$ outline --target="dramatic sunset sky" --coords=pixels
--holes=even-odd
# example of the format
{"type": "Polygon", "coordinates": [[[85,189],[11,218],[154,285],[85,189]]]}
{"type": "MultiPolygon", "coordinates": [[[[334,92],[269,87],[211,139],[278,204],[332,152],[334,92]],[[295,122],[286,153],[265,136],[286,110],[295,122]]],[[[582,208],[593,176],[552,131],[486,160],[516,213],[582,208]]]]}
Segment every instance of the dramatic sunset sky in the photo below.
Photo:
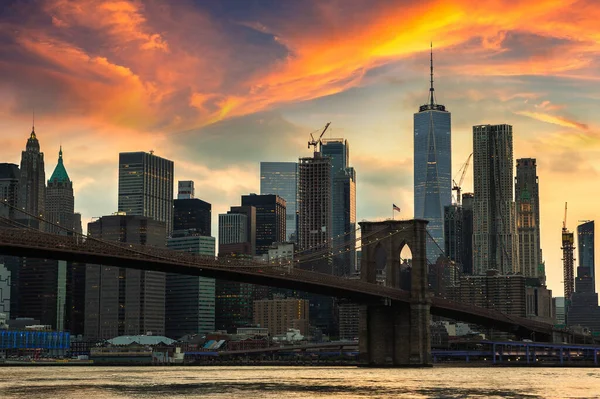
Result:
{"type": "MultiPolygon", "coordinates": [[[[309,133],[332,121],[330,137],[345,137],[350,142],[350,161],[357,171],[358,220],[391,217],[392,202],[402,206],[402,217],[412,217],[413,113],[428,99],[429,43],[434,45],[437,99],[452,112],[453,175],[472,151],[472,124],[507,123],[514,125],[515,157],[536,157],[540,181],[542,244],[550,288],[562,296],[560,236],[565,201],[569,202],[568,226],[573,230],[580,219],[600,219],[598,200],[600,196],[600,0],[327,0],[146,0],[0,0],[0,162],[18,163],[31,129],[32,112],[35,108],[37,134],[46,159],[46,177],[52,174],[62,142],[66,167],[74,183],[76,206],[86,224],[91,218],[116,212],[118,152],[150,150],[175,162],[175,180],[194,179],[197,196],[213,204],[213,235],[217,235],[217,214],[240,202],[240,195],[259,191],[259,161],[293,161],[311,154],[306,145],[309,133]]],[[[468,172],[463,191],[472,191],[472,170],[468,172]]]]}

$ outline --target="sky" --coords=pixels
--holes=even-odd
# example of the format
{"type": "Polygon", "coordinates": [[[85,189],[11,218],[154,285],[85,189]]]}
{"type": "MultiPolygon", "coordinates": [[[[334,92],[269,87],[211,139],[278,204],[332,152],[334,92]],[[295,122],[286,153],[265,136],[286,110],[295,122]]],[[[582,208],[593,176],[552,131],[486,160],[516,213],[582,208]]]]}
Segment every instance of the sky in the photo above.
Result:
{"type": "MultiPolygon", "coordinates": [[[[213,204],[213,235],[217,233],[216,215],[239,203],[241,194],[259,193],[259,161],[293,161],[312,154],[307,148],[308,134],[332,122],[326,137],[345,137],[350,145],[350,162],[357,170],[357,218],[369,220],[391,217],[393,202],[403,208],[400,217],[411,218],[413,210],[413,115],[428,98],[430,42],[434,46],[436,99],[452,112],[452,160],[454,176],[472,151],[472,125],[506,123],[513,125],[515,158],[536,157],[540,184],[542,245],[550,289],[562,297],[561,231],[566,201],[569,205],[567,226],[573,230],[579,220],[599,219],[600,175],[600,25],[599,0],[421,0],[334,0],[326,1],[236,0],[206,1],[200,0],[1,0],[0,5],[0,162],[19,163],[35,116],[35,129],[45,158],[47,179],[56,165],[60,144],[63,148],[65,166],[74,184],[76,207],[86,224],[93,218],[117,211],[118,152],[149,151],[175,161],[175,180],[195,180],[197,197],[213,204]]],[[[462,192],[472,191],[472,168],[467,174],[462,192]]]]}

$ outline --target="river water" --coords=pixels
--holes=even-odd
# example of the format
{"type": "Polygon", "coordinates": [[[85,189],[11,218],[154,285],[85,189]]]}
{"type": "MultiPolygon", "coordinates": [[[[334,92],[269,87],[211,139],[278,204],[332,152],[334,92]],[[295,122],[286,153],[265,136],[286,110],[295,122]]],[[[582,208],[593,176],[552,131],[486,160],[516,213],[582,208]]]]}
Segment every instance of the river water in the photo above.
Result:
{"type": "Polygon", "coordinates": [[[431,369],[375,369],[344,367],[127,367],[92,367],[0,367],[0,398],[5,399],[59,398],[108,399],[134,398],[138,399],[171,398],[245,398],[421,398],[600,398],[600,368],[502,368],[438,367],[431,369]]]}

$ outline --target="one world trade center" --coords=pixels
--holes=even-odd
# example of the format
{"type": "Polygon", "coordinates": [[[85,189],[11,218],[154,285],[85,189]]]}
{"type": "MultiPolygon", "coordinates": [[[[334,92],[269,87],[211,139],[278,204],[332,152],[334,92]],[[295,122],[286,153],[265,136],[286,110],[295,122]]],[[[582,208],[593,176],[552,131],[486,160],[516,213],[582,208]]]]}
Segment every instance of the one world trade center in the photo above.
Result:
{"type": "Polygon", "coordinates": [[[436,103],[433,81],[433,55],[431,52],[430,81],[429,97],[427,103],[419,107],[419,112],[414,114],[414,218],[429,220],[428,231],[438,245],[428,242],[427,254],[430,262],[435,262],[437,257],[442,251],[444,247],[444,207],[451,204],[452,191],[451,166],[451,113],[442,105],[436,103]]]}

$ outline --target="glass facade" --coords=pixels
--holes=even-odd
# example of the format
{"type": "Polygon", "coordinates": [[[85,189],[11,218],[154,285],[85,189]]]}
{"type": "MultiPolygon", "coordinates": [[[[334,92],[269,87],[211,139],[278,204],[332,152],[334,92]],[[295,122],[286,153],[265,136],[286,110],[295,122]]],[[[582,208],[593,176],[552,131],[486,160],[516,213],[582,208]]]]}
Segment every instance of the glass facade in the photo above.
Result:
{"type": "Polygon", "coordinates": [[[166,223],[166,231],[167,235],[171,234],[173,222],[173,207],[174,165],[172,161],[156,156],[151,153],[137,152],[119,153],[118,211],[130,215],[150,217],[158,221],[166,223]]]}
{"type": "Polygon", "coordinates": [[[583,275],[587,275],[591,277],[593,283],[595,274],[594,245],[594,221],[589,221],[582,224],[577,227],[578,243],[578,253],[579,265],[578,276],[583,275]]]}
{"type": "Polygon", "coordinates": [[[261,195],[272,194],[278,195],[286,201],[286,240],[295,242],[297,235],[296,227],[297,215],[297,209],[296,205],[297,199],[298,164],[294,162],[260,162],[260,189],[261,195]]]}
{"type": "MultiPolygon", "coordinates": [[[[205,334],[215,331],[215,280],[210,278],[168,273],[166,279],[166,335],[176,340],[187,334],[205,334]]],[[[215,256],[215,238],[190,234],[190,232],[174,230],[173,237],[167,240],[167,247],[174,250],[209,256],[215,256]]]]}
{"type": "MultiPolygon", "coordinates": [[[[451,165],[451,113],[445,110],[443,105],[432,104],[419,107],[420,111],[414,115],[414,217],[418,219],[424,219],[429,221],[427,229],[439,247],[444,249],[444,207],[451,205],[452,188],[451,165]]],[[[435,248],[428,249],[428,256],[439,252],[436,245],[435,248]]]]}
{"type": "Polygon", "coordinates": [[[256,244],[255,255],[263,255],[268,254],[269,247],[274,243],[286,241],[286,202],[281,196],[269,194],[263,195],[249,194],[251,195],[243,195],[241,199],[242,206],[253,206],[256,210],[256,244]]]}

